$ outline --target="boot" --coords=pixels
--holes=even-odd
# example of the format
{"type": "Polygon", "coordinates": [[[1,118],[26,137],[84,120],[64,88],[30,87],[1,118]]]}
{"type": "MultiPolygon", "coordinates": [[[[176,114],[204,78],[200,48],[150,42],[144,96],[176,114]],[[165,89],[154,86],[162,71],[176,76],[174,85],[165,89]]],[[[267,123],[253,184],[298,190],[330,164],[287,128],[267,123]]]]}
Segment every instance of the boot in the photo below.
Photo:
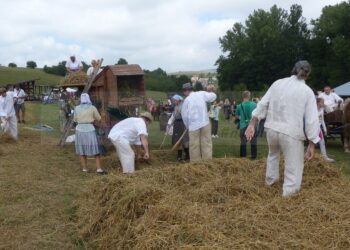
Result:
{"type": "Polygon", "coordinates": [[[178,150],[177,153],[177,159],[178,161],[182,161],[182,150],[178,150]]]}
{"type": "Polygon", "coordinates": [[[184,149],[185,153],[185,159],[183,159],[187,161],[190,160],[189,148],[186,148],[184,149]]]}

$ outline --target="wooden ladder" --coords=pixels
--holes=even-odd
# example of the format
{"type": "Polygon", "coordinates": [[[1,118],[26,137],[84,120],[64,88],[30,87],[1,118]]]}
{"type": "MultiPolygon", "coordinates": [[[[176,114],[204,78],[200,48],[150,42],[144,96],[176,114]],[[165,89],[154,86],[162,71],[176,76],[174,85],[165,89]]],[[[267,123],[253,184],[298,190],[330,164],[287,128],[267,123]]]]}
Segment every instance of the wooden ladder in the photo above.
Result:
{"type": "MultiPolygon", "coordinates": [[[[73,126],[74,121],[73,120],[74,115],[71,115],[66,122],[65,127],[58,144],[60,146],[64,146],[65,144],[66,138],[68,137],[69,133],[73,126]]],[[[103,58],[101,58],[101,59],[97,61],[97,65],[94,69],[92,74],[84,88],[82,93],[88,93],[101,67],[103,60],[103,58]]]]}

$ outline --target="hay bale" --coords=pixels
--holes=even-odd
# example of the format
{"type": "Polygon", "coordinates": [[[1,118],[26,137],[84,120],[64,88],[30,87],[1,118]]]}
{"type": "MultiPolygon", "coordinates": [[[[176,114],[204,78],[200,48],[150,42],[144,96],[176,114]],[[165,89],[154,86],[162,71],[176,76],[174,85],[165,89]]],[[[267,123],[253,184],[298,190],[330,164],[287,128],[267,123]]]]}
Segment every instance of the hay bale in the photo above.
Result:
{"type": "Polygon", "coordinates": [[[85,86],[88,81],[88,77],[85,72],[81,71],[79,71],[70,74],[61,81],[60,85],[66,87],[73,86],[71,87],[78,86],[85,86]]]}
{"type": "Polygon", "coordinates": [[[78,225],[82,239],[93,248],[102,249],[177,249],[181,248],[228,249],[292,249],[326,249],[350,249],[350,180],[343,176],[340,171],[328,165],[320,159],[306,163],[301,193],[291,198],[285,199],[281,197],[282,181],[271,187],[266,187],[264,183],[265,169],[265,162],[226,158],[204,162],[169,166],[156,166],[146,167],[132,175],[112,174],[101,179],[95,179],[90,184],[91,190],[87,191],[78,203],[78,225]]]}

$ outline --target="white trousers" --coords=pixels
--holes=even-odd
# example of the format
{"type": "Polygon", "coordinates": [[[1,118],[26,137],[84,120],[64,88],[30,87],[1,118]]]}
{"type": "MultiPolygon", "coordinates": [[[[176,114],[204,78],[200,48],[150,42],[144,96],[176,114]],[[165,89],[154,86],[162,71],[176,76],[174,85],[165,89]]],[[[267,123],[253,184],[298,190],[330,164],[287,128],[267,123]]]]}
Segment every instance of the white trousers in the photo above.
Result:
{"type": "Polygon", "coordinates": [[[285,160],[284,178],[283,191],[283,196],[286,197],[292,195],[300,190],[302,180],[304,164],[304,145],[303,141],[295,139],[291,137],[281,133],[275,131],[271,129],[267,129],[267,139],[268,143],[269,151],[267,162],[266,177],[266,184],[271,185],[276,182],[279,178],[279,170],[280,154],[282,150],[285,160]]]}
{"type": "Polygon", "coordinates": [[[135,170],[135,154],[131,147],[129,142],[127,140],[121,139],[117,139],[116,141],[112,140],[112,142],[116,149],[117,154],[122,166],[123,172],[124,173],[133,173],[135,170]]]}
{"type": "Polygon", "coordinates": [[[3,117],[1,117],[1,129],[6,133],[10,135],[13,139],[17,140],[18,138],[17,123],[17,119],[15,115],[9,118],[9,120],[7,120],[3,117]]]}

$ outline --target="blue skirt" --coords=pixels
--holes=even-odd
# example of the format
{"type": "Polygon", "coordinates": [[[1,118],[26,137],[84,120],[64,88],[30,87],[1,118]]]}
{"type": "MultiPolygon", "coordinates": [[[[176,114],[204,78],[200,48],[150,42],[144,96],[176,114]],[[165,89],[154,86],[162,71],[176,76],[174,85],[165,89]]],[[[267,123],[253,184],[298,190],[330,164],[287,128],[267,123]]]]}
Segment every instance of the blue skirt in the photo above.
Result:
{"type": "Polygon", "coordinates": [[[99,146],[97,138],[96,133],[95,131],[86,132],[82,132],[76,131],[75,138],[75,144],[76,154],[83,156],[92,156],[99,155],[100,153],[99,146]]]}

